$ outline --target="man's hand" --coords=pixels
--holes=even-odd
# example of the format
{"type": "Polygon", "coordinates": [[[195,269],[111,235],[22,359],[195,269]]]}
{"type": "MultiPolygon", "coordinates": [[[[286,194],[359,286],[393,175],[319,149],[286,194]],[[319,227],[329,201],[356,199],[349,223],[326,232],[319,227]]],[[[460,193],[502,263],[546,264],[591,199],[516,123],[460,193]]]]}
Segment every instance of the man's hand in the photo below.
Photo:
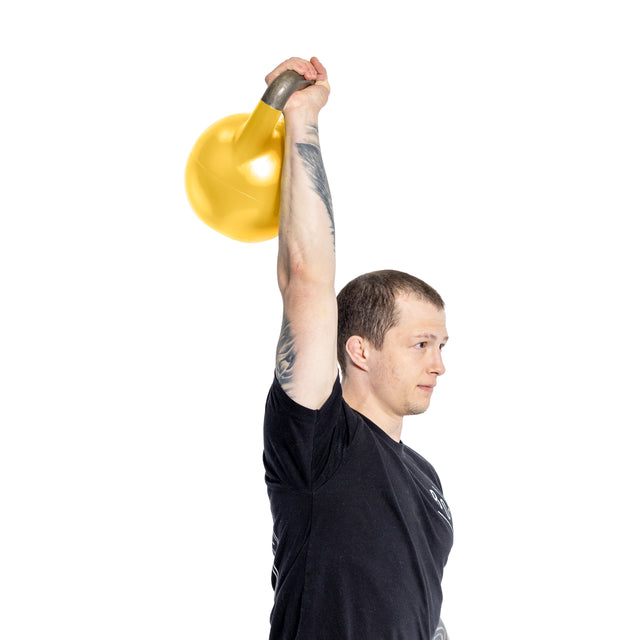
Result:
{"type": "Polygon", "coordinates": [[[266,76],[265,81],[269,86],[276,77],[285,71],[292,70],[302,75],[305,79],[315,81],[315,84],[292,94],[284,108],[285,119],[297,112],[307,112],[309,116],[315,117],[327,102],[330,90],[326,70],[316,57],[312,57],[310,61],[293,57],[282,63],[266,76]]]}

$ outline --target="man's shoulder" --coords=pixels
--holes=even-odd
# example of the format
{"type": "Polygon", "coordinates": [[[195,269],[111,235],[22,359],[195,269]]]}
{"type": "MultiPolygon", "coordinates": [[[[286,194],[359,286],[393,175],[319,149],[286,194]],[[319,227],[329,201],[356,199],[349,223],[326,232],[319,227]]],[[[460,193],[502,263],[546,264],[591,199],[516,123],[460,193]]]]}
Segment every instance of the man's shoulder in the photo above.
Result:
{"type": "Polygon", "coordinates": [[[336,405],[345,404],[342,395],[342,388],[339,375],[336,378],[330,394],[321,407],[317,409],[311,409],[300,404],[289,395],[282,386],[275,374],[273,381],[268,393],[267,398],[266,409],[276,410],[279,412],[291,413],[296,415],[310,417],[316,417],[321,414],[326,413],[328,409],[336,405]]]}

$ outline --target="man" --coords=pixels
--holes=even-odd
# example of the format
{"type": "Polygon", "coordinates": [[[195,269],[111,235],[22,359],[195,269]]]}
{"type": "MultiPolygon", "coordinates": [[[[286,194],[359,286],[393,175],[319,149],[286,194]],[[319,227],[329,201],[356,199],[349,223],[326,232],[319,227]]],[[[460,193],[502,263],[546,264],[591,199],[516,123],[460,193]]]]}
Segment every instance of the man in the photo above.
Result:
{"type": "Polygon", "coordinates": [[[277,351],[275,379],[266,403],[264,456],[266,479],[274,522],[273,539],[274,562],[272,580],[276,598],[271,617],[271,640],[426,640],[447,638],[440,616],[442,574],[453,539],[451,516],[432,465],[400,441],[403,416],[426,412],[439,377],[445,372],[440,352],[447,341],[444,304],[436,291],[417,278],[395,271],[374,272],[355,279],[336,298],[334,286],[335,262],[333,206],[319,148],[318,114],[329,98],[328,73],[316,57],[308,61],[292,57],[266,77],[267,84],[290,68],[316,83],[292,95],[284,109],[286,132],[280,215],[278,278],[284,306],[282,329],[277,351]],[[342,370],[342,386],[337,375],[338,359],[342,370]]]}

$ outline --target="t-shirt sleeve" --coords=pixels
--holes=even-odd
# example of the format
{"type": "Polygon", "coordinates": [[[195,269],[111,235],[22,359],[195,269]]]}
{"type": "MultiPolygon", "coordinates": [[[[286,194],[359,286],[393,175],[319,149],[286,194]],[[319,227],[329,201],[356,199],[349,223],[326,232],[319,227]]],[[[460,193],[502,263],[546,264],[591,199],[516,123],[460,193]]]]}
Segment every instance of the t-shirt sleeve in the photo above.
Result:
{"type": "Polygon", "coordinates": [[[347,422],[345,415],[341,384],[337,377],[330,396],[319,410],[308,409],[292,400],[283,390],[275,377],[266,402],[264,424],[264,463],[267,483],[300,490],[312,490],[321,477],[338,464],[342,453],[349,441],[347,422]]]}

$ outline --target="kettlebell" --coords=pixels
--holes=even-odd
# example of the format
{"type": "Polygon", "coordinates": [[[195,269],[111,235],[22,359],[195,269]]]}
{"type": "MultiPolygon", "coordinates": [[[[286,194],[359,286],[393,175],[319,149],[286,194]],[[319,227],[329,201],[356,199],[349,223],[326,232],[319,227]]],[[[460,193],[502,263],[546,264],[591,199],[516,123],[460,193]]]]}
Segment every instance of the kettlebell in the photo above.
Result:
{"type": "Polygon", "coordinates": [[[224,235],[242,242],[261,242],[275,237],[278,232],[281,175],[285,130],[282,110],[292,93],[313,83],[294,71],[289,70],[282,73],[271,83],[252,113],[231,115],[214,123],[198,138],[188,158],[185,175],[185,182],[188,199],[194,211],[204,223],[224,235]]]}

